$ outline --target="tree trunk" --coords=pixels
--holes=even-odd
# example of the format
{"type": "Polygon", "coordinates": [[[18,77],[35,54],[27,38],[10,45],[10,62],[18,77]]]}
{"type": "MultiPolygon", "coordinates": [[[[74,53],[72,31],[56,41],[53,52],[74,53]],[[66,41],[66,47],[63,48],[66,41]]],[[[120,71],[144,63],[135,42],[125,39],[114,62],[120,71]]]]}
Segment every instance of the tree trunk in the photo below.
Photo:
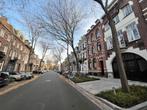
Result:
{"type": "Polygon", "coordinates": [[[68,65],[68,69],[70,72],[70,66],[69,53],[69,44],[67,44],[67,55],[68,65]]]}
{"type": "Polygon", "coordinates": [[[111,28],[112,34],[113,38],[112,36],[113,40],[113,47],[116,54],[117,65],[118,64],[119,65],[118,68],[121,82],[122,88],[125,92],[129,92],[129,89],[128,82],[124,66],[122,57],[121,53],[118,39],[117,34],[117,32],[114,21],[113,20],[109,14],[107,14],[107,16],[109,20],[109,24],[111,28]]]}
{"type": "Polygon", "coordinates": [[[70,47],[72,47],[75,58],[76,62],[77,74],[80,74],[79,61],[77,54],[73,45],[70,47]]]}
{"type": "Polygon", "coordinates": [[[29,71],[30,72],[31,71],[31,67],[30,62],[33,51],[30,49],[29,56],[28,57],[27,68],[25,69],[28,69],[24,71],[29,71]]]}
{"type": "Polygon", "coordinates": [[[118,39],[117,35],[117,31],[115,25],[115,21],[114,23],[113,19],[107,9],[107,4],[106,7],[104,5],[102,1],[103,0],[94,0],[99,4],[100,4],[105,13],[107,18],[109,22],[110,27],[111,27],[113,42],[113,47],[116,54],[116,58],[118,66],[120,78],[121,82],[122,88],[125,92],[129,92],[129,89],[128,82],[124,66],[122,57],[121,53],[118,39]]]}
{"type": "Polygon", "coordinates": [[[39,63],[39,65],[38,69],[41,70],[41,64],[43,60],[42,58],[39,63]]]}

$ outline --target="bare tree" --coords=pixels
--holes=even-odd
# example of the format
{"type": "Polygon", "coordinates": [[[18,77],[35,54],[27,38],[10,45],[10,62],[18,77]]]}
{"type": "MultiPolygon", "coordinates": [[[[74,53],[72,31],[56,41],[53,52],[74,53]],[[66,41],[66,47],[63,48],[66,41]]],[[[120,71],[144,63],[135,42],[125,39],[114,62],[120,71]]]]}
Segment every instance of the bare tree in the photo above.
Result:
{"type": "MultiPolygon", "coordinates": [[[[108,0],[93,0],[95,1],[100,5],[105,13],[107,18],[109,22],[109,24],[111,28],[113,40],[113,47],[116,54],[117,64],[120,66],[118,66],[120,78],[121,80],[122,89],[126,92],[129,92],[129,89],[128,82],[124,66],[122,57],[119,45],[119,43],[117,35],[117,31],[115,26],[115,22],[113,21],[113,17],[111,15],[108,10],[108,0]]],[[[117,2],[121,2],[120,0],[117,2]]]]}
{"type": "Polygon", "coordinates": [[[51,42],[50,44],[49,40],[45,40],[47,41],[43,40],[45,41],[41,40],[40,43],[42,50],[42,57],[39,64],[39,69],[41,69],[41,65],[44,60],[45,57],[48,50],[52,48],[51,46],[51,42]]]}
{"type": "Polygon", "coordinates": [[[30,68],[31,68],[30,65],[31,58],[34,53],[36,46],[37,43],[40,37],[44,35],[44,33],[42,29],[41,30],[40,26],[36,20],[35,22],[34,16],[32,16],[28,13],[24,11],[26,10],[22,11],[21,10],[20,14],[22,18],[22,21],[18,21],[22,24],[22,26],[23,24],[26,29],[28,33],[29,40],[31,44],[31,47],[28,60],[28,68],[29,66],[28,70],[31,71],[30,68]]]}
{"type": "MultiPolygon", "coordinates": [[[[58,45],[61,46],[62,48],[66,50],[66,55],[67,55],[68,69],[70,71],[70,65],[72,64],[70,63],[70,59],[69,59],[69,45],[67,43],[65,43],[66,45],[62,44],[61,42],[58,42],[57,40],[56,41],[58,45]]],[[[61,64],[63,64],[61,63],[61,64]]],[[[61,66],[62,66],[62,65],[61,66]]]]}
{"type": "Polygon", "coordinates": [[[84,16],[83,12],[78,8],[76,3],[71,0],[57,0],[57,1],[51,4],[50,2],[44,7],[43,8],[43,15],[42,15],[38,17],[41,21],[42,26],[46,29],[46,31],[53,35],[56,39],[63,42],[67,44],[67,48],[69,46],[71,46],[72,49],[75,57],[77,69],[77,73],[79,73],[80,72],[78,56],[77,55],[74,44],[75,36],[75,32],[77,31],[78,27],[82,20],[83,20],[84,16]]]}
{"type": "Polygon", "coordinates": [[[62,54],[64,50],[64,48],[60,46],[56,47],[53,51],[53,54],[56,59],[57,59],[60,66],[60,70],[62,71],[62,63],[61,62],[62,58],[62,54]]]}

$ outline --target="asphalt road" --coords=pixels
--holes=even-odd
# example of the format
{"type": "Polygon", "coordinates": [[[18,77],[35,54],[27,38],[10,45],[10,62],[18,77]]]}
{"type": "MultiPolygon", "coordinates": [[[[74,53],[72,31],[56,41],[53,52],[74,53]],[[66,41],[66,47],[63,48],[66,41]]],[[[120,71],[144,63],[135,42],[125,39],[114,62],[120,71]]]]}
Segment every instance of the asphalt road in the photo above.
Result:
{"type": "Polygon", "coordinates": [[[55,72],[48,72],[50,73],[46,73],[36,80],[19,88],[8,93],[2,96],[0,96],[0,110],[99,110],[93,103],[86,98],[80,93],[76,90],[61,79],[59,77],[55,72]]]}

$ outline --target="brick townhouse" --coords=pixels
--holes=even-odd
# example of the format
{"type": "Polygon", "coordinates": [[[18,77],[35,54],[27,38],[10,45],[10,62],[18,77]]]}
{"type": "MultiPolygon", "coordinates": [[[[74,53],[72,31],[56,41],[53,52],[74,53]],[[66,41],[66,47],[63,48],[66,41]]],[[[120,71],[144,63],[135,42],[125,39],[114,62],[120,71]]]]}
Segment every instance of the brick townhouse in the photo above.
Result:
{"type": "Polygon", "coordinates": [[[7,58],[7,55],[10,47],[9,43],[11,42],[11,34],[9,30],[13,29],[12,28],[12,26],[7,24],[6,19],[3,17],[1,17],[0,20],[0,72],[2,70],[4,63],[7,58]]]}
{"type": "MultiPolygon", "coordinates": [[[[147,77],[147,31],[147,0],[114,0],[109,6],[108,10],[111,15],[114,19],[117,31],[118,37],[119,42],[121,50],[125,68],[127,75],[128,79],[132,80],[136,80],[147,81],[146,77],[147,77]]],[[[109,26],[108,21],[105,15],[102,18],[104,26],[104,38],[106,42],[107,52],[106,66],[108,75],[110,77],[118,78],[119,77],[118,70],[118,66],[116,62],[115,53],[113,50],[112,36],[110,27],[109,26]]]]}
{"type": "Polygon", "coordinates": [[[27,62],[28,62],[28,55],[30,51],[30,47],[28,42],[24,38],[22,34],[20,34],[20,32],[16,30],[12,27],[12,25],[7,22],[7,18],[3,17],[0,17],[1,24],[0,25],[0,49],[2,54],[3,52],[3,57],[0,63],[0,70],[3,71],[25,71],[27,62]]]}
{"type": "Polygon", "coordinates": [[[104,36],[102,26],[102,22],[101,24],[100,20],[98,20],[95,22],[96,24],[90,27],[92,28],[88,30],[86,36],[85,34],[87,41],[87,49],[86,47],[87,51],[88,65],[88,73],[91,74],[103,76],[107,75],[106,74],[106,51],[105,47],[104,36]]]}

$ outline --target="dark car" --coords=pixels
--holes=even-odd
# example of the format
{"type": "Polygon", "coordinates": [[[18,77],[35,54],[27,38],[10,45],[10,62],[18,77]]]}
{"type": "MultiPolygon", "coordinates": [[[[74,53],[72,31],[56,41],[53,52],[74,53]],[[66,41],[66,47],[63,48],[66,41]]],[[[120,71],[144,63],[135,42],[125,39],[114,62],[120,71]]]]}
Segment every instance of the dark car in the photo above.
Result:
{"type": "Polygon", "coordinates": [[[35,70],[31,73],[36,74],[42,74],[44,73],[40,70],[35,70]]]}
{"type": "Polygon", "coordinates": [[[1,72],[0,75],[0,87],[8,84],[9,82],[9,75],[5,72],[1,72]]]}
{"type": "Polygon", "coordinates": [[[56,71],[57,73],[62,74],[64,72],[60,71],[56,71]]]}

